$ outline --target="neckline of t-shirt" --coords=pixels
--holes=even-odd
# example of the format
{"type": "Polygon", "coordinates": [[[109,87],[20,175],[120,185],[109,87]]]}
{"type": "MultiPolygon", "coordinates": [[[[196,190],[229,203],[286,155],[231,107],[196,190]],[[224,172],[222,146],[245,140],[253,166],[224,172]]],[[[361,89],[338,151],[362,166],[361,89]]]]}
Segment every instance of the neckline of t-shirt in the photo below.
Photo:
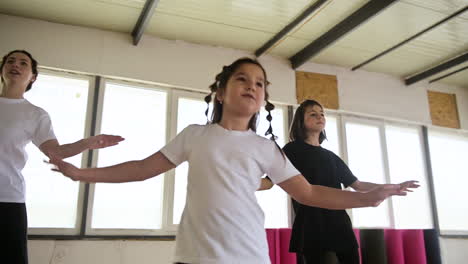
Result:
{"type": "Polygon", "coordinates": [[[309,147],[313,148],[317,148],[322,149],[323,147],[321,145],[317,146],[309,144],[303,140],[301,140],[302,143],[309,147]]]}
{"type": "Polygon", "coordinates": [[[19,99],[8,98],[4,97],[0,97],[0,102],[2,102],[12,104],[25,102],[26,100],[25,98],[19,99]]]}
{"type": "Polygon", "coordinates": [[[230,130],[223,127],[218,123],[214,123],[216,124],[211,124],[220,131],[221,131],[226,134],[230,135],[241,136],[246,136],[250,135],[255,132],[250,129],[244,131],[238,130],[230,130]]]}

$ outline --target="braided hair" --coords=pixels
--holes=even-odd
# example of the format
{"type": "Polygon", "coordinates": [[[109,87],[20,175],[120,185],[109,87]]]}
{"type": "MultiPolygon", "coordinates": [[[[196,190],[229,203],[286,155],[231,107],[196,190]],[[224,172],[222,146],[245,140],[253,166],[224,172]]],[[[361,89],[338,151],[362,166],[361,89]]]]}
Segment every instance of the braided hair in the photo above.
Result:
{"type": "MultiPolygon", "coordinates": [[[[212,100],[212,96],[218,92],[223,92],[226,88],[227,83],[231,77],[241,65],[246,64],[253,64],[259,66],[262,70],[265,77],[265,100],[266,102],[265,109],[268,113],[266,118],[270,124],[268,129],[265,133],[265,137],[266,136],[270,135],[270,139],[273,140],[280,150],[281,149],[276,142],[277,136],[273,134],[273,130],[271,122],[272,118],[271,112],[275,107],[269,100],[269,95],[267,89],[269,83],[267,80],[266,72],[262,65],[257,61],[257,60],[245,57],[247,58],[241,58],[235,61],[231,64],[227,66],[223,66],[222,71],[216,75],[214,83],[209,86],[210,92],[204,99],[207,104],[207,108],[205,112],[207,119],[207,124],[215,124],[220,122],[222,118],[223,110],[222,103],[215,99],[213,103],[213,110],[212,115],[210,120],[208,115],[209,109],[209,104],[212,100]]],[[[253,115],[249,121],[248,128],[256,132],[257,124],[257,119],[259,114],[258,112],[253,115]]]]}

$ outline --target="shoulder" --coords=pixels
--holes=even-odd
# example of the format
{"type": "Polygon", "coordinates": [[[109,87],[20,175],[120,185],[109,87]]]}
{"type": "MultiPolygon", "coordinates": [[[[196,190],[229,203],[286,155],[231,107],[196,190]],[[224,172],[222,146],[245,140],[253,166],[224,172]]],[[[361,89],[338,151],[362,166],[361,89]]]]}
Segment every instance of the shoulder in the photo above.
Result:
{"type": "Polygon", "coordinates": [[[297,141],[292,141],[288,143],[283,147],[284,152],[285,151],[298,151],[300,149],[301,143],[297,141]]]}
{"type": "Polygon", "coordinates": [[[23,103],[23,107],[28,109],[29,111],[34,112],[40,115],[44,115],[48,116],[49,114],[42,108],[33,104],[27,100],[26,99],[23,103]]]}

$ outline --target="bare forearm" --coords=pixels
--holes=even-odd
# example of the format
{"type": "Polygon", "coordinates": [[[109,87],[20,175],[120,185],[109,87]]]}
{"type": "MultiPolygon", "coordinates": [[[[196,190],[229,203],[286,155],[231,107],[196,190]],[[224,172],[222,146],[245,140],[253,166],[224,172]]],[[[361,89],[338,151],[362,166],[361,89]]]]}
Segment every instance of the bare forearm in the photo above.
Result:
{"type": "Polygon", "coordinates": [[[73,178],[80,181],[93,183],[93,182],[116,183],[128,182],[137,181],[141,181],[152,177],[161,174],[156,172],[151,172],[147,170],[144,170],[143,161],[131,161],[123,163],[112,166],[100,168],[96,168],[80,169],[73,178]]]}
{"type": "Polygon", "coordinates": [[[367,192],[372,190],[380,186],[380,184],[377,184],[369,182],[356,181],[356,182],[351,185],[351,187],[355,190],[359,192],[367,192]]]}
{"type": "Polygon", "coordinates": [[[309,206],[318,207],[329,209],[342,209],[353,208],[366,207],[371,205],[370,201],[367,200],[365,196],[360,193],[356,192],[346,191],[341,190],[318,185],[310,185],[309,189],[304,197],[297,197],[301,200],[296,200],[301,203],[309,206]]]}
{"type": "Polygon", "coordinates": [[[82,139],[78,141],[73,143],[67,144],[65,144],[58,146],[53,154],[61,158],[66,158],[74,156],[88,149],[87,139],[82,139]]]}

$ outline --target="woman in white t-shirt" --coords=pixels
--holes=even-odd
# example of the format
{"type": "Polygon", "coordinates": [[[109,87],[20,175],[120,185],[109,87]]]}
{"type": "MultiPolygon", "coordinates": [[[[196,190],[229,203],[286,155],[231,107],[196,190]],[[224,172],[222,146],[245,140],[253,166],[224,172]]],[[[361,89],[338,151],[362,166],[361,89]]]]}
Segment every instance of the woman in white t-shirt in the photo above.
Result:
{"type": "MultiPolygon", "coordinates": [[[[179,226],[176,240],[175,263],[188,263],[227,264],[232,263],[255,264],[270,263],[264,225],[264,215],[255,198],[255,191],[259,188],[262,175],[267,174],[273,183],[277,184],[293,197],[305,204],[333,209],[341,209],[354,207],[375,206],[391,195],[404,195],[397,185],[386,185],[368,193],[357,193],[319,186],[309,184],[291,164],[274,141],[263,138],[255,133],[257,115],[262,106],[266,101],[266,110],[270,112],[274,106],[268,102],[267,81],[265,70],[257,61],[249,58],[242,58],[223,68],[222,72],[216,76],[215,83],[210,86],[212,92],[207,98],[207,103],[211,101],[211,94],[215,93],[214,111],[211,124],[188,126],[161,150],[143,160],[131,161],[104,168],[80,169],[59,159],[51,159],[57,170],[74,180],[89,182],[120,182],[141,181],[162,174],[187,160],[189,164],[186,205],[179,226]]],[[[271,127],[267,132],[274,138],[271,127]]],[[[271,122],[271,114],[267,119],[271,122]]]]}
{"type": "Polygon", "coordinates": [[[22,96],[31,88],[38,75],[36,60],[27,52],[23,50],[14,50],[4,56],[0,65],[2,87],[0,95],[0,220],[0,236],[3,242],[0,248],[0,257],[3,263],[13,263],[18,264],[27,263],[27,219],[25,201],[25,182],[21,172],[26,162],[27,156],[25,149],[26,144],[33,142],[45,155],[64,158],[76,155],[88,149],[95,149],[114,145],[123,140],[120,136],[100,135],[81,140],[71,144],[60,145],[56,139],[48,113],[39,107],[32,104],[22,96]]]}

